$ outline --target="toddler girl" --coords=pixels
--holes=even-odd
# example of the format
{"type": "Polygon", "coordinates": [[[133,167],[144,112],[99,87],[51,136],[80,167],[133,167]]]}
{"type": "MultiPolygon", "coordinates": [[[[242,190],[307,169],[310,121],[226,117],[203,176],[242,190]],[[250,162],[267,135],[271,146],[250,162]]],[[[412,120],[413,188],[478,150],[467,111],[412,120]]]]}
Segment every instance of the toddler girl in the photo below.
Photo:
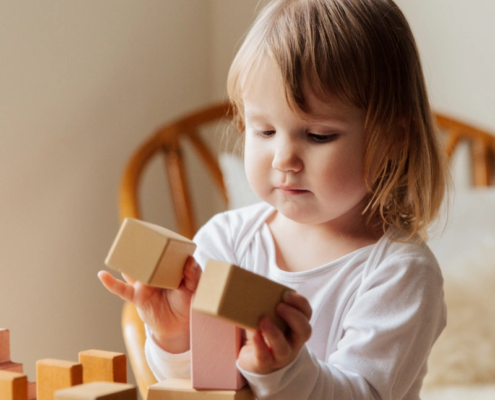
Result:
{"type": "Polygon", "coordinates": [[[146,353],[150,366],[159,380],[171,377],[189,377],[189,308],[202,268],[210,258],[232,263],[293,288],[276,310],[290,328],[284,335],[268,318],[261,318],[258,332],[249,334],[238,358],[238,367],[259,399],[371,399],[380,400],[418,399],[431,348],[446,324],[441,273],[435,258],[424,242],[427,228],[437,215],[444,196],[447,174],[442,150],[433,123],[418,54],[412,34],[404,16],[392,0],[273,0],[262,10],[235,59],[229,73],[228,87],[237,126],[245,133],[244,158],[248,182],[263,203],[220,214],[212,218],[196,235],[197,251],[186,263],[183,283],[178,290],[161,290],[147,287],[126,277],[127,283],[115,280],[107,272],[99,275],[109,290],[136,305],[147,327],[146,353]]]}

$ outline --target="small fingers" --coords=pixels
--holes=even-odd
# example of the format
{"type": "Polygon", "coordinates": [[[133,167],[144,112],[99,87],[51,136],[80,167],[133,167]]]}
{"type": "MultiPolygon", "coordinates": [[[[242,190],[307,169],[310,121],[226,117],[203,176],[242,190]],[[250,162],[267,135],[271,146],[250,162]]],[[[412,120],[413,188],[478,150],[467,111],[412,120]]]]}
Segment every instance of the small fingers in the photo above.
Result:
{"type": "Polygon", "coordinates": [[[259,365],[265,365],[273,363],[273,358],[272,353],[265,340],[265,339],[260,331],[256,331],[251,339],[254,345],[254,355],[259,365]]]}
{"type": "Polygon", "coordinates": [[[303,296],[294,291],[289,291],[289,290],[284,293],[283,302],[299,310],[306,316],[309,321],[312,315],[312,309],[310,304],[308,300],[303,296]]]}
{"type": "Polygon", "coordinates": [[[126,301],[133,302],[134,294],[134,288],[132,285],[128,284],[116,279],[109,273],[105,271],[101,271],[98,273],[98,277],[107,290],[116,295],[117,295],[126,301]]]}
{"type": "Polygon", "coordinates": [[[277,307],[277,312],[281,318],[286,321],[290,329],[287,338],[293,348],[299,348],[311,337],[312,329],[308,317],[301,310],[290,305],[284,302],[279,304],[277,307]]]}
{"type": "Polygon", "coordinates": [[[261,331],[265,339],[268,343],[268,345],[271,349],[273,357],[276,362],[282,362],[292,355],[292,349],[287,339],[280,329],[275,325],[271,319],[267,317],[263,317],[260,321],[260,325],[261,331]]]}
{"type": "Polygon", "coordinates": [[[191,255],[187,260],[184,269],[184,284],[187,289],[192,292],[195,292],[199,282],[201,275],[202,271],[199,265],[191,255]]]}

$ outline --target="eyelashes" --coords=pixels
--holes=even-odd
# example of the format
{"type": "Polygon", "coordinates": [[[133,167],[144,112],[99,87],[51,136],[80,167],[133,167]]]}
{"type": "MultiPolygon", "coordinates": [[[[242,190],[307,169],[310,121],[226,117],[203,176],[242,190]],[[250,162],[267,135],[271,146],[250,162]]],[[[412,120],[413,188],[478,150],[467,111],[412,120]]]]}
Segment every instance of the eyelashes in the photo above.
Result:
{"type": "Polygon", "coordinates": [[[275,131],[273,130],[266,131],[258,130],[253,130],[254,134],[261,137],[268,138],[274,135],[275,133],[275,131]]]}
{"type": "Polygon", "coordinates": [[[308,136],[310,139],[312,141],[316,143],[324,143],[331,142],[338,138],[338,134],[334,134],[322,135],[309,133],[308,136]]]}
{"type": "MultiPolygon", "coordinates": [[[[323,135],[319,134],[311,133],[307,133],[306,135],[309,141],[317,144],[324,143],[332,142],[338,138],[339,134],[335,133],[323,135]]],[[[276,131],[274,130],[265,130],[267,131],[253,129],[253,133],[257,136],[264,138],[269,138],[275,135],[276,131]]]]}

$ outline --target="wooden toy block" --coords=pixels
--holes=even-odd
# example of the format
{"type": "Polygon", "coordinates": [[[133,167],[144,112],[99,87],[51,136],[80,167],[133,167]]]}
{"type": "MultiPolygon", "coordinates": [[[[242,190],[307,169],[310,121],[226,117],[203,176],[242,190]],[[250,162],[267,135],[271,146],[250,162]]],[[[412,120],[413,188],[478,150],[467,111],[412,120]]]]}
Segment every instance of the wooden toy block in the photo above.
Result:
{"type": "Polygon", "coordinates": [[[24,364],[11,362],[9,362],[11,361],[0,364],[0,370],[14,372],[21,373],[22,375],[23,371],[23,365],[24,364]]]}
{"type": "Polygon", "coordinates": [[[221,390],[237,390],[245,386],[247,382],[236,367],[236,363],[243,340],[243,330],[227,321],[226,322],[211,316],[191,310],[191,336],[192,364],[191,369],[192,387],[201,390],[210,389],[221,390]]]}
{"type": "Polygon", "coordinates": [[[0,371],[0,400],[28,400],[28,384],[27,377],[23,374],[14,372],[0,371]]]}
{"type": "Polygon", "coordinates": [[[36,400],[36,394],[37,396],[36,389],[36,382],[28,382],[28,400],[36,400]]]}
{"type": "Polygon", "coordinates": [[[11,361],[10,358],[10,335],[9,330],[4,328],[0,328],[0,364],[11,361]]]}
{"type": "Polygon", "coordinates": [[[98,350],[87,350],[79,353],[79,362],[83,367],[83,383],[88,383],[96,381],[127,383],[127,362],[125,354],[121,353],[98,350]]]}
{"type": "Polygon", "coordinates": [[[123,383],[109,382],[92,382],[56,391],[54,395],[54,400],[137,400],[137,394],[136,387],[133,385],[123,383]]]}
{"type": "Polygon", "coordinates": [[[193,302],[193,310],[230,321],[237,325],[246,329],[257,330],[260,318],[264,316],[269,316],[284,333],[287,325],[276,313],[276,305],[282,301],[283,295],[289,288],[259,275],[225,262],[209,260],[200,279],[193,302]]]}
{"type": "Polygon", "coordinates": [[[121,227],[105,261],[106,265],[110,268],[124,273],[141,282],[152,286],[164,288],[178,288],[183,276],[183,268],[188,256],[193,254],[196,246],[192,241],[176,233],[162,227],[135,219],[126,218],[121,227]]]}
{"type": "Polygon", "coordinates": [[[190,380],[180,379],[169,379],[148,387],[148,393],[147,400],[255,400],[254,395],[248,385],[237,391],[224,390],[226,391],[200,391],[192,388],[190,380]]]}
{"type": "Polygon", "coordinates": [[[8,371],[13,372],[23,373],[23,365],[19,363],[15,363],[11,361],[10,356],[10,333],[8,329],[2,328],[0,330],[0,370],[8,371]]]}
{"type": "Polygon", "coordinates": [[[37,400],[53,400],[55,391],[73,386],[78,385],[83,383],[83,369],[81,364],[73,362],[51,359],[38,360],[36,364],[37,386],[37,400]]]}

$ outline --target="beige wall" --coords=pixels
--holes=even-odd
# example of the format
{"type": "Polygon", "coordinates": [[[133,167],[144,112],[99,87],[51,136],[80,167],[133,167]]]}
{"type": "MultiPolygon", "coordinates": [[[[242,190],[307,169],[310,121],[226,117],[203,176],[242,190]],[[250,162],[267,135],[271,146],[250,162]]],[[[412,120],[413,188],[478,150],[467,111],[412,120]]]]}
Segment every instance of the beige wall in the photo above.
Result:
{"type": "MultiPolygon", "coordinates": [[[[116,192],[122,166],[133,148],[155,127],[164,121],[212,100],[222,99],[225,94],[224,81],[238,41],[252,21],[257,0],[149,0],[136,2],[132,0],[82,1],[46,0],[40,2],[0,0],[0,116],[0,188],[1,221],[0,226],[0,325],[11,329],[12,354],[15,361],[24,362],[31,381],[35,379],[34,364],[37,359],[51,357],[75,360],[80,349],[97,348],[119,351],[123,350],[120,328],[121,301],[106,293],[95,277],[117,230],[116,192]]],[[[495,131],[494,97],[495,89],[493,69],[495,27],[488,19],[495,14],[492,0],[425,0],[397,0],[410,20],[418,39],[435,108],[457,115],[495,131]]],[[[157,199],[168,191],[158,184],[162,166],[154,165],[145,185],[149,219],[174,228],[171,210],[159,215],[157,209],[170,204],[157,199]]],[[[193,171],[202,192],[194,203],[201,205],[200,222],[222,207],[194,167],[193,171]]]]}
{"type": "Polygon", "coordinates": [[[408,18],[417,40],[422,55],[424,68],[430,92],[433,107],[437,110],[463,119],[495,132],[495,43],[495,27],[493,20],[495,13],[495,2],[491,0],[396,0],[408,18]]]}
{"type": "Polygon", "coordinates": [[[259,0],[244,0],[240,1],[218,0],[213,0],[211,4],[212,11],[211,18],[211,47],[212,95],[214,99],[220,100],[226,97],[226,81],[229,68],[237,50],[242,43],[242,39],[247,32],[255,16],[259,0]]]}
{"type": "Polygon", "coordinates": [[[123,351],[120,327],[121,301],[106,292],[96,277],[118,227],[116,202],[117,186],[124,161],[134,147],[161,122],[207,102],[210,98],[209,42],[210,38],[209,3],[202,0],[175,1],[91,0],[77,1],[45,0],[40,2],[24,1],[0,1],[0,134],[2,138],[0,148],[0,326],[10,328],[14,361],[23,362],[30,379],[35,380],[35,360],[48,357],[76,360],[78,351],[93,348],[123,351]]]}

